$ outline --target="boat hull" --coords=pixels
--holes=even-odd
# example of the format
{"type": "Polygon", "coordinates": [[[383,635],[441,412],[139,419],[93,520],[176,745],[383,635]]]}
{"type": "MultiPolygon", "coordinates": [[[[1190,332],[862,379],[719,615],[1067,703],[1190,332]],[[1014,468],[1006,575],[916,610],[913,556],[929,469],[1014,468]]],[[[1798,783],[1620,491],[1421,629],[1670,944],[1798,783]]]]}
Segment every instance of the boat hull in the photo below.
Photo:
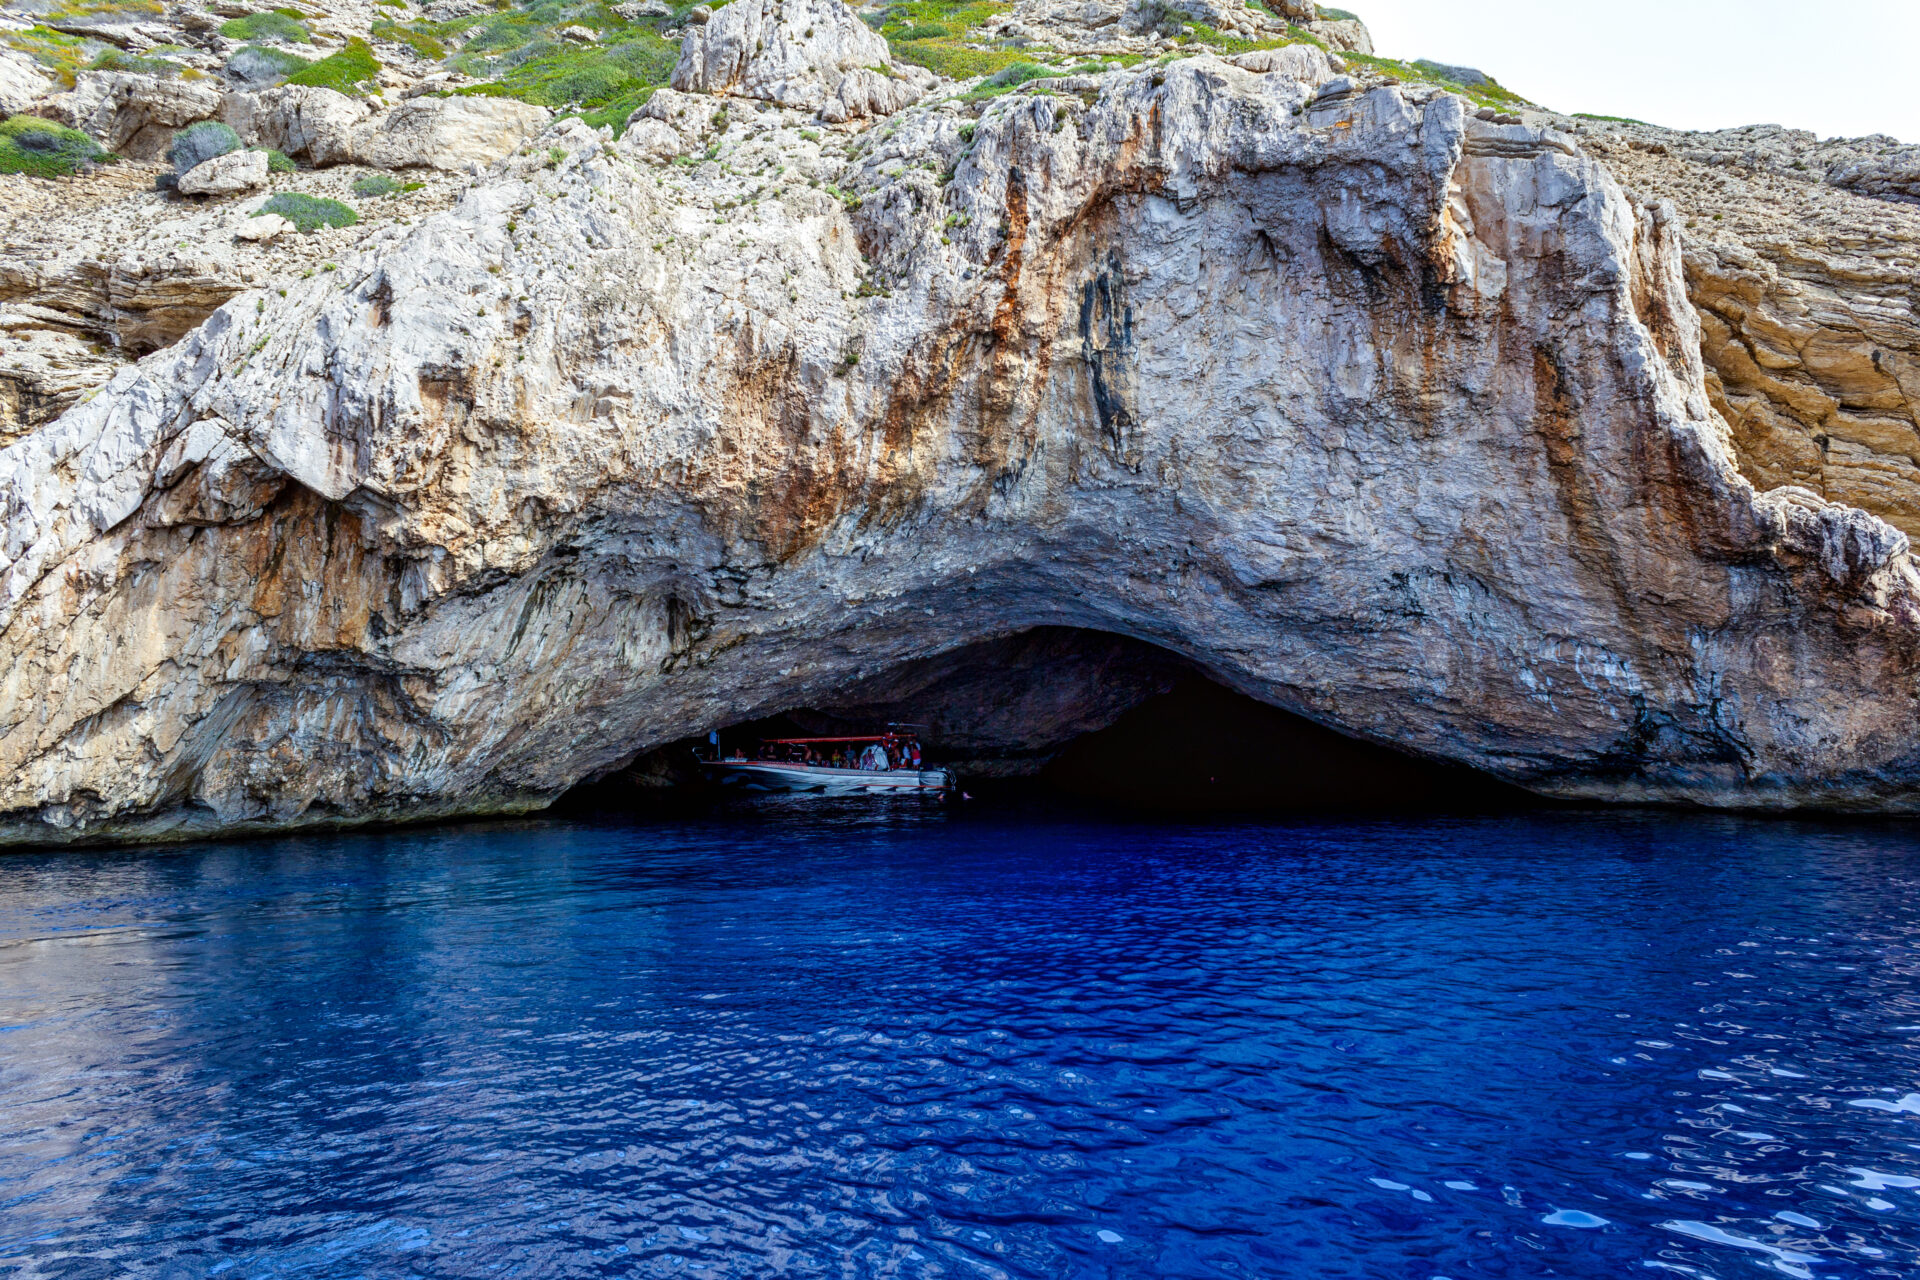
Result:
{"type": "Polygon", "coordinates": [[[864,770],[768,761],[719,761],[702,763],[707,775],[724,787],[745,791],[833,796],[866,796],[903,794],[942,795],[954,786],[952,773],[944,768],[930,769],[864,770]]]}

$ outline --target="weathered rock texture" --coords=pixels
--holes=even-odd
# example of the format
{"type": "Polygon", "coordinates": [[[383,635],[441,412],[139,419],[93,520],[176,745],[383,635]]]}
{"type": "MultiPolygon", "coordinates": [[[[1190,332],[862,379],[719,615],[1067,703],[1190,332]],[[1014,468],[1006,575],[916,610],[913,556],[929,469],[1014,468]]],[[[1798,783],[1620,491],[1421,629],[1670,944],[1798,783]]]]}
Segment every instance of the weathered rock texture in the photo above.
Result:
{"type": "MultiPolygon", "coordinates": [[[[1392,84],[1306,45],[1044,80],[990,101],[926,97],[936,87],[834,0],[737,0],[690,28],[679,67],[621,139],[563,122],[509,102],[416,95],[389,106],[306,88],[224,94],[216,112],[247,139],[321,165],[414,166],[429,187],[348,229],[248,243],[259,196],[181,206],[107,171],[50,191],[15,184],[0,297],[0,840],[111,840],[526,809],[690,733],[800,708],[856,719],[915,718],[976,770],[1020,771],[1192,670],[1357,737],[1472,766],[1552,795],[1749,807],[1919,808],[1920,586],[1900,527],[1920,528],[1912,244],[1908,150],[1891,143],[1814,144],[1774,130],[1694,137],[1630,126],[1479,112],[1433,87],[1392,84]]],[[[995,29],[1066,52],[1164,48],[1165,6],[1023,0],[995,29]]],[[[148,148],[156,119],[208,110],[123,84],[89,107],[86,126],[148,148]]],[[[1186,14],[1251,37],[1283,25],[1266,9],[1202,0],[1186,14]]],[[[311,194],[346,195],[348,167],[267,179],[311,194]]]]}
{"type": "Polygon", "coordinates": [[[1762,490],[1790,484],[1877,514],[1912,535],[1920,528],[1920,204],[1857,195],[1858,174],[1896,172],[1913,150],[1882,140],[1821,143],[1812,136],[1769,127],[1694,136],[1640,126],[1587,124],[1585,144],[1636,191],[1671,198],[1684,213],[1688,294],[1701,315],[1710,396],[1731,427],[1742,472],[1762,490]]]}
{"type": "Polygon", "coordinates": [[[734,0],[688,33],[671,81],[676,90],[714,94],[731,94],[792,108],[819,111],[835,103],[829,118],[840,120],[892,113],[920,97],[915,84],[892,75],[890,46],[839,0],[734,0]]]}
{"type": "Polygon", "coordinates": [[[0,453],[0,805],[10,840],[144,836],[522,809],[658,744],[723,723],[839,700],[903,664],[1045,625],[1106,631],[1160,647],[1246,693],[1365,738],[1474,766],[1554,795],[1744,806],[1916,807],[1917,580],[1901,532],[1798,487],[1755,493],[1713,408],[1674,210],[1633,200],[1563,131],[1480,121],[1435,89],[1356,86],[1309,50],[1258,73],[1210,58],[1038,85],[1054,92],[909,108],[857,140],[812,135],[810,111],[736,111],[722,134],[710,98],[663,94],[644,150],[565,124],[436,217],[376,232],[334,273],[238,296],[187,337],[0,453]],[[664,129],[707,164],[663,168],[664,129]]]}
{"type": "Polygon", "coordinates": [[[154,159],[164,154],[175,128],[216,116],[222,106],[221,90],[209,84],[160,79],[146,74],[88,71],[77,75],[74,91],[55,99],[49,113],[95,137],[106,148],[139,159],[154,159]]]}

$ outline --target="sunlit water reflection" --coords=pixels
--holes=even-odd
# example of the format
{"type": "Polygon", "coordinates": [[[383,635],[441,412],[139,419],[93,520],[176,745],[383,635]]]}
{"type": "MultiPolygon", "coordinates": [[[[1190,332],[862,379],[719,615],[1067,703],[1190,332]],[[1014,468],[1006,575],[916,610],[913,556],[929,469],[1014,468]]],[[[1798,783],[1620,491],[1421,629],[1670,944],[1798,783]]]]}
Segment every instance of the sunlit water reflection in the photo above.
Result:
{"type": "Polygon", "coordinates": [[[112,854],[15,855],[0,859],[0,1273],[53,1276],[1200,1276],[1433,1277],[1920,1276],[1920,842],[1906,827],[1577,815],[1365,824],[1149,825],[909,807],[879,814],[817,809],[655,825],[535,823],[112,854]]]}

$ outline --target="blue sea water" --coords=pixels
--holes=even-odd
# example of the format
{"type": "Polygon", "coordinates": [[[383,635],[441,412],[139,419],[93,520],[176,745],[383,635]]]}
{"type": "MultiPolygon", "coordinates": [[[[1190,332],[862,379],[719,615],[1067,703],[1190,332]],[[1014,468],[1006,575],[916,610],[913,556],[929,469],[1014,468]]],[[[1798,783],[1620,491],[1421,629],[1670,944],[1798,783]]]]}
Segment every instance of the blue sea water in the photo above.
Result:
{"type": "Polygon", "coordinates": [[[694,820],[504,824],[119,853],[69,852],[0,858],[0,1273],[23,1276],[1348,1277],[1920,1276],[1920,828],[1659,816],[1558,814],[1368,822],[1125,823],[1047,811],[801,808],[694,820]]]}

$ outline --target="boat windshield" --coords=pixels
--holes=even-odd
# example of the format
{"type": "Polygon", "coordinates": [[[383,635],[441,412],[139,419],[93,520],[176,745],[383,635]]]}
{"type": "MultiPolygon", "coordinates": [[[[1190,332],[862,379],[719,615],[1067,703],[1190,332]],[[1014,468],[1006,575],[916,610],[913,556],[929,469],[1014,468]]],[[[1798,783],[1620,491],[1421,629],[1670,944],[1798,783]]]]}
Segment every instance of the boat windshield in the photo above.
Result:
{"type": "Polygon", "coordinates": [[[811,765],[816,767],[887,771],[899,769],[919,769],[924,759],[916,734],[907,732],[890,731],[874,734],[762,739],[757,756],[759,760],[811,765]]]}

